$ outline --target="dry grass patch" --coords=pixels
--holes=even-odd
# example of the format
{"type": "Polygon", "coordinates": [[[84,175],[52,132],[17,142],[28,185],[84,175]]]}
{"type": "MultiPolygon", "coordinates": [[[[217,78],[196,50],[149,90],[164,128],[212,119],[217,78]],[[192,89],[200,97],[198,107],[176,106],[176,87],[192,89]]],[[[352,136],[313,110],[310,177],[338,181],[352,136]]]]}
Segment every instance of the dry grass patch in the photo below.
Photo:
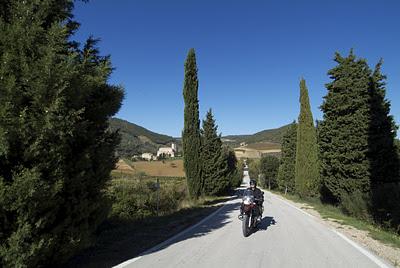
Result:
{"type": "Polygon", "coordinates": [[[120,158],[116,165],[115,170],[120,172],[127,173],[135,173],[135,170],[123,160],[121,159],[120,158]]]}
{"type": "Polygon", "coordinates": [[[185,177],[185,174],[183,166],[183,160],[178,160],[155,161],[143,161],[133,162],[132,165],[133,170],[137,173],[144,172],[146,175],[160,177],[185,177]]]}

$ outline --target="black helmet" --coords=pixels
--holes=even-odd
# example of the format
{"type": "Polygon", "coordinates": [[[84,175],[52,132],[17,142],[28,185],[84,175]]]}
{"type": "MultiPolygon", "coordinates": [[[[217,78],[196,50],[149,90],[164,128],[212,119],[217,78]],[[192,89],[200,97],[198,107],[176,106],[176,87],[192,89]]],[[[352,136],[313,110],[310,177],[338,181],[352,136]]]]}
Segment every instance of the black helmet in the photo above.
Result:
{"type": "Polygon", "coordinates": [[[250,181],[250,186],[255,185],[253,186],[257,186],[257,184],[256,180],[252,179],[250,181]]]}

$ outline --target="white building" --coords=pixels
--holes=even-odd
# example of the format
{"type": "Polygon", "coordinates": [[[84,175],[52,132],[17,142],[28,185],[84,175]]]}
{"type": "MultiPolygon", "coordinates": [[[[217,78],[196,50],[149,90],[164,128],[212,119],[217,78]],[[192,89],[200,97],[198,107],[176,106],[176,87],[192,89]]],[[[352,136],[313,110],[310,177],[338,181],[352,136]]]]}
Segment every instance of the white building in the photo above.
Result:
{"type": "Polygon", "coordinates": [[[172,147],[162,147],[158,149],[157,156],[158,158],[161,154],[162,155],[170,157],[175,157],[176,149],[176,144],[172,143],[171,146],[172,147]]]}
{"type": "Polygon", "coordinates": [[[150,161],[155,159],[154,155],[151,153],[143,153],[141,156],[141,158],[146,159],[144,160],[150,161]]]}

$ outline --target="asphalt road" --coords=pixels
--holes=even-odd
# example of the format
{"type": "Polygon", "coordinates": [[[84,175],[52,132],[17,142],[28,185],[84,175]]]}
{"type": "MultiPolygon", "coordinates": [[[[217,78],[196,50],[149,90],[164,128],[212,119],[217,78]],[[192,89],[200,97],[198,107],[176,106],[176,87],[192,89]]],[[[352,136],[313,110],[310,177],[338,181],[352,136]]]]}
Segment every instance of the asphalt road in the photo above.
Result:
{"type": "MultiPolygon", "coordinates": [[[[196,226],[168,242],[145,253],[141,256],[123,263],[118,267],[188,267],[192,268],[199,267],[304,267],[358,267],[362,268],[375,267],[392,267],[371,253],[360,247],[310,216],[273,194],[265,192],[264,214],[258,230],[247,237],[243,237],[241,229],[241,221],[236,218],[239,212],[239,199],[233,199],[215,213],[196,226]]],[[[248,183],[248,175],[243,179],[248,183]]]]}

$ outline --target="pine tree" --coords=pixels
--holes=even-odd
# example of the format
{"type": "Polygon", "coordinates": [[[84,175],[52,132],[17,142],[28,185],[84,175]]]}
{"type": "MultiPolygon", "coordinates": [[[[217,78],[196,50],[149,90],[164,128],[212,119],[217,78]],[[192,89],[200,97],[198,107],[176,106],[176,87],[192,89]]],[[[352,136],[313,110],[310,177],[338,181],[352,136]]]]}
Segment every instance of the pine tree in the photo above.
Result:
{"type": "Polygon", "coordinates": [[[310,107],[307,87],[304,79],[301,79],[300,84],[300,112],[298,120],[296,151],[295,178],[295,187],[300,196],[312,196],[317,194],[319,190],[319,170],[317,141],[315,128],[313,124],[313,119],[310,107]]]}
{"type": "Polygon", "coordinates": [[[197,198],[201,193],[202,182],[201,181],[201,160],[200,151],[201,147],[200,126],[199,115],[198,92],[198,83],[196,59],[194,49],[190,49],[185,64],[185,76],[183,92],[185,105],[184,112],[184,129],[182,134],[182,138],[184,159],[184,167],[188,184],[189,195],[193,198],[197,198]]]}
{"type": "Polygon", "coordinates": [[[90,244],[93,233],[108,213],[108,204],[103,193],[116,161],[114,152],[119,139],[118,134],[108,131],[108,119],[119,110],[123,96],[122,88],[109,85],[107,81],[112,69],[109,58],[99,56],[95,40],[89,39],[82,50],[77,44],[69,41],[73,33],[77,28],[77,23],[70,21],[73,1],[42,1],[3,1],[0,13],[0,199],[0,266],[13,267],[35,267],[49,265],[64,260],[76,251],[90,244]]]}
{"type": "Polygon", "coordinates": [[[321,166],[321,174],[323,186],[321,190],[324,199],[331,202],[340,202],[342,194],[350,194],[357,191],[365,194],[369,192],[370,184],[370,161],[367,156],[368,148],[368,135],[370,124],[369,87],[371,72],[365,60],[361,59],[357,59],[351,50],[350,55],[344,58],[337,52],[334,60],[339,64],[328,72],[333,81],[326,85],[328,92],[321,107],[324,114],[323,119],[319,126],[319,142],[321,166]]]}
{"type": "Polygon", "coordinates": [[[222,143],[220,138],[217,132],[217,128],[211,109],[207,113],[206,118],[203,122],[201,133],[202,141],[201,152],[202,174],[202,188],[203,194],[208,195],[213,195],[217,193],[221,185],[219,185],[221,182],[221,176],[223,176],[223,170],[221,170],[221,162],[224,162],[221,156],[222,143]]]}
{"type": "Polygon", "coordinates": [[[296,152],[297,130],[297,125],[295,120],[290,126],[284,136],[283,135],[281,157],[277,181],[279,190],[285,192],[289,192],[293,193],[295,189],[295,170],[296,152]]]}

